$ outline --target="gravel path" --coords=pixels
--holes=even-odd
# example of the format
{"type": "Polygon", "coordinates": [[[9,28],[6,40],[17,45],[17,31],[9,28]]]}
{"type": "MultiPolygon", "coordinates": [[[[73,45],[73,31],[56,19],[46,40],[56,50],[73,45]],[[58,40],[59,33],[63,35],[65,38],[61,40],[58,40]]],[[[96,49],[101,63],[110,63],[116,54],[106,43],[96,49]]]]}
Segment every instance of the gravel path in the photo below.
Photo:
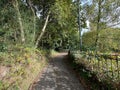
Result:
{"type": "Polygon", "coordinates": [[[67,53],[61,53],[57,55],[56,55],[45,70],[44,71],[37,82],[35,84],[34,83],[32,87],[33,89],[31,90],[84,90],[82,86],[76,76],[69,67],[66,63],[64,58],[66,54],[67,53]]]}

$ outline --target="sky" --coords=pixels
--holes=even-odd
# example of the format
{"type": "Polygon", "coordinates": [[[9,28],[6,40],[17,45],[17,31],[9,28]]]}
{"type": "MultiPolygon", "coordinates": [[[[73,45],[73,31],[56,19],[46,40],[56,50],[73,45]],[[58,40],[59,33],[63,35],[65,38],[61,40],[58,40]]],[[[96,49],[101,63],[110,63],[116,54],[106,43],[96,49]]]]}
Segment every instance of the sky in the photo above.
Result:
{"type": "MultiPolygon", "coordinates": [[[[87,28],[82,28],[82,30],[81,35],[82,35],[87,32],[90,31],[90,24],[89,20],[86,20],[87,28]]],[[[84,6],[86,4],[91,5],[92,4],[92,0],[81,0],[81,5],[84,6]]]]}
{"type": "Polygon", "coordinates": [[[81,5],[89,4],[88,5],[92,4],[92,0],[81,0],[81,4],[82,3],[81,5]]]}
{"type": "Polygon", "coordinates": [[[90,31],[90,24],[89,20],[86,21],[87,27],[88,28],[82,28],[82,30],[81,35],[82,35],[87,32],[90,31]]]}

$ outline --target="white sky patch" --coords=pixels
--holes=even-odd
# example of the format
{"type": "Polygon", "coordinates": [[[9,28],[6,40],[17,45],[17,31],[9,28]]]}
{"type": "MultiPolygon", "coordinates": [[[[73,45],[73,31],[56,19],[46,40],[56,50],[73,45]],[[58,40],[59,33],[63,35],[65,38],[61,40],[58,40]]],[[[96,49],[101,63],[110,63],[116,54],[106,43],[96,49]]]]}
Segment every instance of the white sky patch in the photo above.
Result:
{"type": "Polygon", "coordinates": [[[92,0],[81,0],[81,5],[84,6],[86,4],[91,5],[92,4],[92,0]]]}
{"type": "MultiPolygon", "coordinates": [[[[85,5],[86,4],[91,5],[93,0],[81,0],[81,5],[85,5]]],[[[73,2],[77,0],[72,0],[73,2]]]]}
{"type": "Polygon", "coordinates": [[[26,0],[21,0],[26,6],[27,6],[26,0]]]}
{"type": "MultiPolygon", "coordinates": [[[[111,27],[112,25],[112,28],[120,28],[120,7],[119,7],[114,11],[113,12],[114,14],[115,12],[117,16],[118,16],[115,21],[110,21],[106,24],[111,27]]],[[[108,17],[108,21],[109,20],[114,17],[112,17],[112,15],[111,17],[108,17]]]]}
{"type": "Polygon", "coordinates": [[[87,27],[89,30],[90,28],[90,24],[89,20],[86,21],[87,27]]]}
{"type": "Polygon", "coordinates": [[[38,11],[36,11],[36,14],[39,19],[40,19],[42,15],[41,14],[42,10],[38,11]]]}
{"type": "MultiPolygon", "coordinates": [[[[81,35],[82,35],[87,32],[90,31],[90,24],[89,20],[86,20],[87,27],[86,28],[82,28],[82,30],[81,35]]],[[[93,0],[81,0],[81,5],[83,6],[87,4],[87,5],[91,5],[93,0]]]]}
{"type": "Polygon", "coordinates": [[[89,20],[86,21],[87,27],[88,28],[82,28],[82,30],[81,35],[82,35],[87,32],[90,31],[90,24],[89,20]]]}

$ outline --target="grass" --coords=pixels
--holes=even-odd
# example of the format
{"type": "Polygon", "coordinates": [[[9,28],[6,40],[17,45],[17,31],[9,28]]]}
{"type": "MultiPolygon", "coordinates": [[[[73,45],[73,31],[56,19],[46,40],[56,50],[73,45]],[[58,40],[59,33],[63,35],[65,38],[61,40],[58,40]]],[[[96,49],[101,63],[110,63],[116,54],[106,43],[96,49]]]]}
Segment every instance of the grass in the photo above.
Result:
{"type": "Polygon", "coordinates": [[[8,68],[8,72],[5,75],[0,82],[0,90],[28,90],[29,86],[33,81],[34,79],[38,74],[47,64],[48,63],[46,59],[43,51],[39,51],[33,48],[32,48],[17,47],[13,48],[7,52],[1,52],[0,55],[0,66],[8,68]]]}

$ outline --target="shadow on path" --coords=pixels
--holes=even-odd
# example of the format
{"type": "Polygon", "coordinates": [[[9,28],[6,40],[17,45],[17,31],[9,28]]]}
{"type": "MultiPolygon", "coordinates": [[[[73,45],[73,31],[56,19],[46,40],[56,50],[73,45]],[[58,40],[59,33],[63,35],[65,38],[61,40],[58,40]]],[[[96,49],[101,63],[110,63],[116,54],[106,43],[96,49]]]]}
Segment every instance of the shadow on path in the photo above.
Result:
{"type": "Polygon", "coordinates": [[[32,89],[33,90],[84,90],[82,86],[76,76],[68,67],[66,63],[64,57],[68,54],[64,53],[59,53],[61,54],[56,55],[51,61],[48,66],[44,71],[40,77],[39,80],[35,81],[37,82],[33,84],[32,89]]]}

